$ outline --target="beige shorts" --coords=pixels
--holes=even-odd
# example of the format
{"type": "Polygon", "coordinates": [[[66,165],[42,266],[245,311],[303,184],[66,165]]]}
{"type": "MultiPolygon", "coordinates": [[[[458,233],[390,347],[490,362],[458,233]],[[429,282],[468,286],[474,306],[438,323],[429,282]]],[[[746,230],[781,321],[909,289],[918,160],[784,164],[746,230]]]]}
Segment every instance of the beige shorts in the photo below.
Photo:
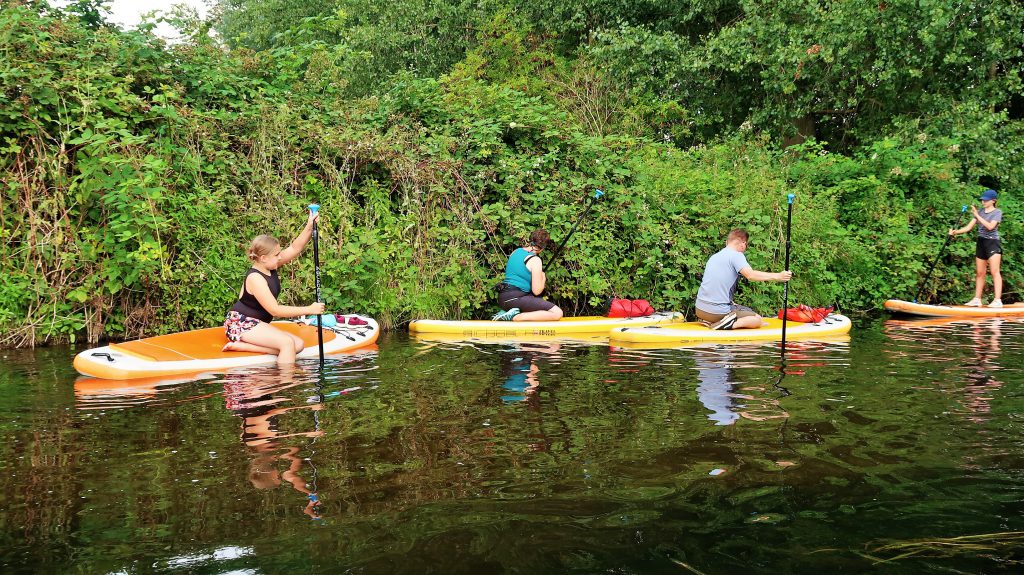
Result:
{"type": "MultiPolygon", "coordinates": [[[[695,307],[695,311],[696,315],[699,319],[709,323],[716,323],[728,314],[716,314],[707,312],[695,307]]],[[[732,304],[731,312],[736,314],[737,319],[745,317],[757,316],[759,315],[750,308],[749,307],[732,304]]]]}

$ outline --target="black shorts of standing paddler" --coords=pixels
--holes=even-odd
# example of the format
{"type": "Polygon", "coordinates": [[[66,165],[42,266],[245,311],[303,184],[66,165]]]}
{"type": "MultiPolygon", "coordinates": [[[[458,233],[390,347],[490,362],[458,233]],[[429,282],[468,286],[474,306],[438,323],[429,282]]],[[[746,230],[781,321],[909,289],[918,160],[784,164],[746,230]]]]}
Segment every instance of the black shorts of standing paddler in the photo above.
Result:
{"type": "Polygon", "coordinates": [[[1002,254],[1001,245],[1001,241],[998,239],[994,239],[978,237],[976,245],[976,258],[986,260],[997,254],[1002,254]]]}
{"type": "Polygon", "coordinates": [[[517,288],[511,287],[499,292],[498,299],[498,303],[501,308],[507,311],[513,308],[517,308],[522,312],[547,311],[556,306],[552,303],[530,293],[525,292],[517,288]]]}

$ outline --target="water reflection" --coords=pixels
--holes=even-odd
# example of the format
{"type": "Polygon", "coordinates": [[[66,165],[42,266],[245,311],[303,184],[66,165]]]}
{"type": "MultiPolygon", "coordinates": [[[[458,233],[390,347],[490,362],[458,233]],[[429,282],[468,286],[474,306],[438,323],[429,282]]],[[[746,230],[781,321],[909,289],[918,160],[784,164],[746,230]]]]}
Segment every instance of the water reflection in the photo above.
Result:
{"type": "Polygon", "coordinates": [[[959,395],[960,412],[970,421],[982,424],[991,418],[993,396],[1004,384],[996,375],[1005,368],[1000,357],[1007,351],[1019,352],[1022,348],[1021,337],[1024,333],[1024,318],[935,318],[920,320],[893,319],[884,322],[884,331],[894,344],[886,349],[892,357],[908,357],[946,365],[932,382],[935,388],[959,395]]]}
{"type": "Polygon", "coordinates": [[[717,426],[733,425],[742,419],[758,422],[789,417],[789,413],[779,401],[791,393],[783,384],[787,376],[803,376],[812,368],[835,368],[849,365],[849,336],[821,341],[796,341],[787,343],[785,361],[782,360],[778,343],[697,343],[666,348],[650,348],[646,346],[612,346],[610,361],[619,373],[629,374],[638,373],[644,366],[653,366],[666,372],[674,368],[689,367],[696,372],[696,396],[708,412],[707,419],[717,426]]]}
{"type": "MultiPolygon", "coordinates": [[[[74,385],[76,408],[83,411],[105,410],[144,406],[156,406],[165,403],[176,392],[181,392],[185,384],[215,379],[213,374],[199,374],[197,375],[167,376],[126,380],[106,380],[82,376],[76,379],[74,385]]],[[[191,397],[196,400],[204,395],[191,397]]],[[[175,401],[184,401],[179,398],[175,401]]]]}
{"type": "Polygon", "coordinates": [[[239,439],[249,455],[247,483],[258,491],[272,490],[284,485],[301,494],[304,501],[303,513],[313,519],[321,519],[321,501],[317,489],[317,469],[313,460],[316,441],[324,435],[321,419],[323,411],[329,403],[358,391],[376,388],[377,346],[355,352],[330,356],[321,371],[314,360],[290,366],[264,366],[234,371],[218,376],[210,374],[171,376],[118,381],[81,377],[75,381],[75,402],[81,417],[92,418],[130,408],[154,410],[158,415],[196,401],[222,395],[224,407],[241,422],[239,439]]]}
{"type": "Polygon", "coordinates": [[[1003,382],[995,378],[994,373],[1001,369],[998,362],[1004,321],[1000,318],[994,318],[986,322],[973,324],[968,335],[973,343],[973,359],[969,364],[963,405],[971,414],[968,419],[975,422],[986,422],[991,417],[991,404],[993,393],[1003,386],[1003,382]]]}
{"type": "Polygon", "coordinates": [[[316,440],[324,435],[321,425],[321,412],[329,399],[372,387],[373,380],[367,380],[368,373],[376,369],[376,349],[358,353],[331,357],[321,370],[305,364],[267,367],[227,374],[222,381],[225,407],[242,420],[240,439],[251,454],[248,478],[252,486],[259,490],[275,489],[285,482],[306,500],[303,513],[312,519],[321,519],[321,499],[317,489],[317,469],[313,450],[316,440]],[[310,441],[295,445],[296,438],[306,438],[310,441]],[[358,382],[364,385],[351,385],[358,382]]]}
{"type": "Polygon", "coordinates": [[[137,386],[94,393],[79,385],[71,398],[68,370],[59,379],[26,381],[21,367],[8,376],[1,424],[6,438],[0,468],[0,567],[9,572],[274,572],[455,573],[680,572],[680,566],[705,573],[811,573],[827,569],[852,573],[996,572],[1020,558],[1019,550],[955,558],[909,557],[874,566],[862,555],[868,541],[947,538],[1024,529],[1020,491],[1022,404],[1021,358],[1024,324],[1006,321],[904,326],[873,323],[856,332],[853,343],[790,342],[783,371],[778,345],[707,345],[676,349],[642,350],[572,342],[447,344],[427,349],[390,335],[383,361],[371,357],[317,369],[315,361],[286,372],[272,367],[209,380],[137,386]],[[95,412],[102,395],[109,412],[95,412]]]}
{"type": "Polygon", "coordinates": [[[319,498],[300,474],[303,464],[299,447],[282,444],[281,439],[296,437],[316,438],[323,435],[316,417],[294,417],[301,413],[315,414],[323,408],[323,399],[318,390],[305,404],[287,405],[295,400],[286,391],[301,385],[304,389],[303,396],[310,393],[308,386],[317,382],[318,374],[292,365],[261,369],[257,371],[227,374],[223,380],[225,406],[242,420],[241,442],[251,450],[253,457],[250,463],[249,480],[255,489],[274,489],[284,480],[308,501],[303,512],[314,519],[319,519],[319,498]],[[290,427],[286,430],[283,425],[286,414],[290,427]],[[283,472],[278,467],[283,463],[287,467],[283,472]]]}
{"type": "Polygon", "coordinates": [[[557,361],[560,355],[561,344],[557,342],[549,343],[531,343],[515,344],[510,348],[506,349],[500,354],[501,364],[500,375],[503,379],[502,388],[510,393],[502,396],[502,400],[507,403],[522,402],[529,402],[533,408],[539,408],[539,399],[537,393],[540,387],[539,374],[541,370],[541,364],[546,361],[557,361]]]}
{"type": "Polygon", "coordinates": [[[741,418],[756,421],[785,418],[789,415],[779,402],[780,396],[775,387],[781,379],[777,377],[768,376],[773,382],[766,381],[764,373],[752,372],[749,377],[741,377],[734,366],[738,358],[735,347],[724,346],[711,350],[694,350],[694,362],[698,375],[697,393],[701,403],[712,412],[707,418],[717,425],[731,425],[741,418]]]}
{"type": "Polygon", "coordinates": [[[717,425],[731,425],[739,419],[739,415],[736,409],[737,398],[732,392],[734,384],[733,377],[733,368],[728,364],[729,357],[709,357],[704,354],[697,354],[694,359],[698,375],[699,384],[697,388],[697,393],[701,403],[712,413],[707,417],[717,425]]]}

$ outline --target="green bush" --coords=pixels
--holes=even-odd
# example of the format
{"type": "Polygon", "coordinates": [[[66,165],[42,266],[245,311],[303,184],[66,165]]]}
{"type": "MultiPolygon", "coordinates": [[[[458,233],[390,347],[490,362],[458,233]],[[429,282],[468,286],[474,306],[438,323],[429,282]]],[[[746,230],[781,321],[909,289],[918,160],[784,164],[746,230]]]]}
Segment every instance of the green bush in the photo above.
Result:
{"type": "MultiPolygon", "coordinates": [[[[287,243],[304,223],[304,206],[314,200],[323,206],[321,249],[324,291],[330,310],[369,313],[389,328],[420,317],[463,318],[489,316],[507,255],[537,226],[562,239],[598,187],[608,194],[568,244],[564,259],[550,271],[551,296],[573,315],[598,310],[607,296],[645,297],[661,308],[690,311],[705,263],[732,227],[744,226],[753,234],[749,260],[758,269],[782,268],[787,193],[795,193],[791,300],[818,305],[839,301],[847,311],[876,310],[887,297],[909,297],[959,211],[979,190],[961,145],[984,151],[986,171],[1001,161],[991,133],[1007,133],[981,121],[969,130],[948,117],[905,123],[850,155],[841,155],[814,141],[781,152],[769,138],[746,130],[683,150],[686,110],[617,90],[606,74],[584,58],[543,57],[553,49],[498,17],[485,37],[450,74],[432,79],[401,73],[370,98],[347,98],[339,87],[352,65],[352,52],[315,40],[265,51],[225,51],[200,33],[184,44],[169,47],[146,33],[91,26],[61,14],[41,15],[23,6],[6,6],[0,13],[0,273],[0,343],[7,345],[133,337],[218,324],[236,296],[246,267],[244,248],[252,236],[270,232],[287,243]],[[664,131],[651,129],[655,117],[665,120],[664,131]]],[[[962,297],[971,289],[971,245],[963,238],[952,244],[926,293],[938,301],[962,297]]],[[[284,302],[304,305],[313,299],[313,270],[309,253],[283,272],[284,302]]],[[[738,298],[767,313],[780,307],[781,284],[744,283],[738,298]]],[[[1016,201],[1011,192],[1003,202],[1007,253],[1017,253],[1019,239],[1016,201]]],[[[1012,293],[1022,269],[1008,256],[1005,274],[1012,293]]]]}

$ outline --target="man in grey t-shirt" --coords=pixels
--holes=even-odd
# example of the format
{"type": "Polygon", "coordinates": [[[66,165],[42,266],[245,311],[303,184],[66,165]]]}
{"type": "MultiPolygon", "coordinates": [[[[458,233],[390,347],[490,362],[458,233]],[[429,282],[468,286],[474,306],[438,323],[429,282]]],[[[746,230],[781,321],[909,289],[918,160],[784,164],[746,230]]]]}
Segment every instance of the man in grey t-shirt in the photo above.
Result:
{"type": "Polygon", "coordinates": [[[734,229],[729,233],[725,247],[709,258],[697,296],[695,308],[697,317],[707,323],[714,329],[736,329],[759,328],[762,324],[763,318],[748,307],[737,305],[732,301],[740,275],[751,281],[788,281],[793,276],[789,270],[775,273],[753,270],[744,257],[748,244],[749,234],[743,229],[734,229]]]}

